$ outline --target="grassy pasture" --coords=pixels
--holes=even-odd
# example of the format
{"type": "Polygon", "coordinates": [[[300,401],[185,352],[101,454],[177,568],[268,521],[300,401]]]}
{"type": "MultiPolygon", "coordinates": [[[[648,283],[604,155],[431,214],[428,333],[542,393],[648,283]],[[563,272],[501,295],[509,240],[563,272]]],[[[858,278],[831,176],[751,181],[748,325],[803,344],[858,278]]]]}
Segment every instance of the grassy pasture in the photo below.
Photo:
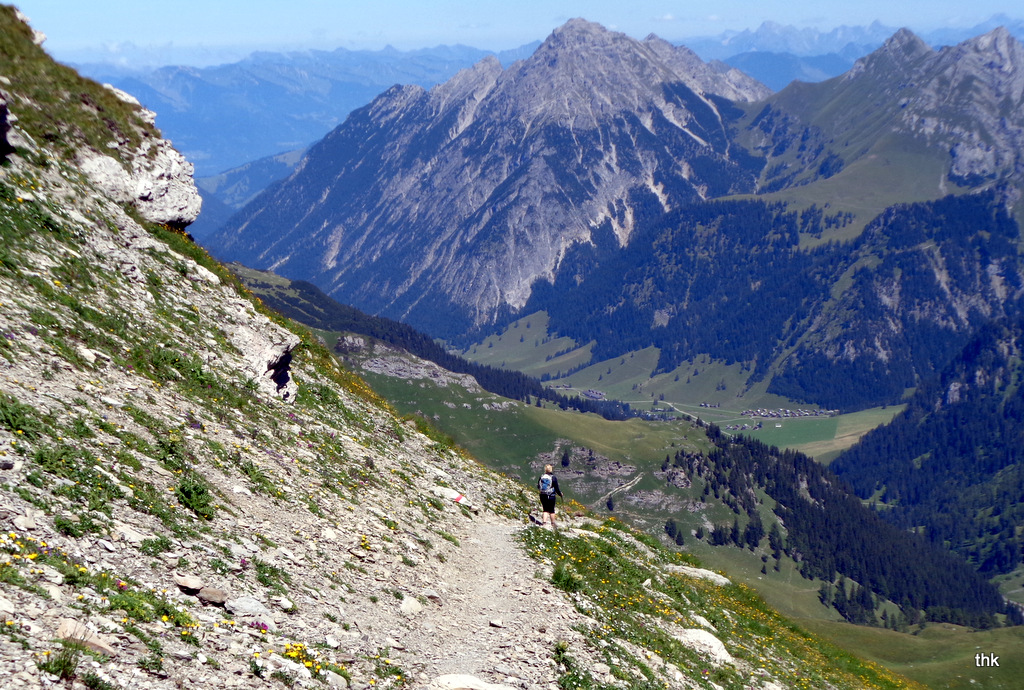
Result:
{"type": "Polygon", "coordinates": [[[923,630],[915,634],[898,633],[879,628],[869,628],[838,622],[807,619],[798,621],[805,629],[861,656],[882,665],[931,688],[1017,690],[1024,684],[1024,629],[1018,627],[976,631],[948,624],[930,624],[923,630]],[[998,655],[999,667],[977,668],[975,657],[979,652],[998,655]]]}

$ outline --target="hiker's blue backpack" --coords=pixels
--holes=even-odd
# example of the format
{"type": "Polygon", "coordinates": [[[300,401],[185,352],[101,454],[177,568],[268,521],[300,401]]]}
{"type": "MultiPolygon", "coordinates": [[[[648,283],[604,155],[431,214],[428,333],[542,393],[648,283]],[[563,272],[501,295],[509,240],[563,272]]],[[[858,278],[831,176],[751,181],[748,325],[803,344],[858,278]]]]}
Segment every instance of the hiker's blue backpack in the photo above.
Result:
{"type": "Polygon", "coordinates": [[[539,483],[539,491],[546,496],[551,497],[555,495],[553,480],[553,476],[546,473],[541,476],[539,483]]]}

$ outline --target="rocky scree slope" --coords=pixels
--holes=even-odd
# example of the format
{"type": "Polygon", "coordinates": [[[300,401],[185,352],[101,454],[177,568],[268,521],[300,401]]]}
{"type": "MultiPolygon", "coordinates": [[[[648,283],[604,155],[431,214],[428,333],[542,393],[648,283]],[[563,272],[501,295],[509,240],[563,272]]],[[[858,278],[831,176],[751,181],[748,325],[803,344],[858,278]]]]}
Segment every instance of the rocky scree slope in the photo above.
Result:
{"type": "Polygon", "coordinates": [[[710,196],[752,190],[757,167],[731,147],[726,129],[731,106],[724,99],[755,100],[770,92],[738,71],[704,63],[692,53],[652,36],[642,42],[582,20],[573,20],[556,30],[530,58],[504,69],[491,57],[429,91],[413,86],[393,87],[313,146],[294,174],[256,199],[208,243],[216,255],[316,283],[331,295],[345,294],[346,302],[423,327],[438,313],[454,313],[459,319],[450,329],[491,320],[501,309],[523,306],[536,279],[550,279],[568,247],[598,241],[619,245],[628,242],[637,218],[710,196]]]}
{"type": "MultiPolygon", "coordinates": [[[[4,156],[0,177],[0,522],[0,676],[10,688],[320,687],[543,688],[560,687],[901,687],[899,679],[848,658],[803,634],[723,577],[684,565],[682,557],[619,526],[580,519],[563,535],[522,527],[533,497],[393,414],[362,382],[341,368],[312,335],[267,312],[179,230],[145,220],[138,204],[81,172],[78,155],[108,132],[132,137],[147,129],[144,113],[113,98],[110,122],[76,103],[106,98],[100,86],[76,80],[75,91],[53,92],[75,119],[35,123],[22,78],[30,66],[40,87],[54,84],[54,68],[10,8],[0,8],[4,36],[20,38],[21,64],[4,63],[4,156]],[[44,136],[52,124],[66,133],[59,139],[44,136]]],[[[118,150],[126,171],[137,165],[130,150],[118,150]]]]}

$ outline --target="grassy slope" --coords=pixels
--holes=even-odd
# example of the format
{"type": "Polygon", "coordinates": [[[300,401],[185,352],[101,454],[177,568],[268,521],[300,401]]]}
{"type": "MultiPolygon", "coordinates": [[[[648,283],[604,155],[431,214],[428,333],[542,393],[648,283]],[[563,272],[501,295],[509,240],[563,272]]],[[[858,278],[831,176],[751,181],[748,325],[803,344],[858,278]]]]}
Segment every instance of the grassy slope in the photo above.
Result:
{"type": "Polygon", "coordinates": [[[546,374],[554,377],[586,363],[591,359],[592,344],[580,346],[568,337],[554,337],[548,333],[549,318],[546,312],[538,312],[522,318],[507,327],[502,333],[491,335],[460,354],[467,359],[486,365],[521,371],[535,377],[540,377],[546,374]]]}
{"type": "Polygon", "coordinates": [[[1024,658],[1020,653],[1024,640],[1024,628],[1010,628],[976,632],[957,626],[946,624],[931,625],[915,635],[897,633],[877,628],[867,628],[836,622],[801,620],[800,624],[812,632],[848,649],[854,649],[862,656],[892,669],[929,687],[958,689],[977,688],[1015,690],[1021,687],[1024,676],[1024,658]],[[1000,667],[978,668],[975,664],[975,656],[978,652],[998,655],[1000,667]]]}

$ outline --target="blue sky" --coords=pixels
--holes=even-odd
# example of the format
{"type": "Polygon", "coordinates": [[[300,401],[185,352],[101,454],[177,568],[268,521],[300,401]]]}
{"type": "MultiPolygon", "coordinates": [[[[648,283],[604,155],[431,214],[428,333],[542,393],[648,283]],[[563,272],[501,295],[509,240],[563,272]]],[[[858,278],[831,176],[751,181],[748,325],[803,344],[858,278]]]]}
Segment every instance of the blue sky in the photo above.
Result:
{"type": "Polygon", "coordinates": [[[921,32],[945,26],[972,26],[998,13],[1021,18],[1020,0],[901,0],[864,0],[839,2],[795,0],[678,0],[590,1],[526,0],[496,2],[455,0],[290,0],[105,0],[101,4],[76,0],[24,0],[17,3],[36,29],[48,34],[47,49],[59,59],[79,59],[87,52],[117,54],[127,43],[182,58],[174,62],[189,62],[193,54],[244,54],[256,49],[379,49],[389,44],[401,49],[459,43],[492,50],[511,48],[543,38],[567,19],[578,15],[639,38],[653,32],[669,40],[758,27],[764,20],[826,30],[842,25],[866,25],[876,20],[893,27],[906,26],[921,32]]]}

